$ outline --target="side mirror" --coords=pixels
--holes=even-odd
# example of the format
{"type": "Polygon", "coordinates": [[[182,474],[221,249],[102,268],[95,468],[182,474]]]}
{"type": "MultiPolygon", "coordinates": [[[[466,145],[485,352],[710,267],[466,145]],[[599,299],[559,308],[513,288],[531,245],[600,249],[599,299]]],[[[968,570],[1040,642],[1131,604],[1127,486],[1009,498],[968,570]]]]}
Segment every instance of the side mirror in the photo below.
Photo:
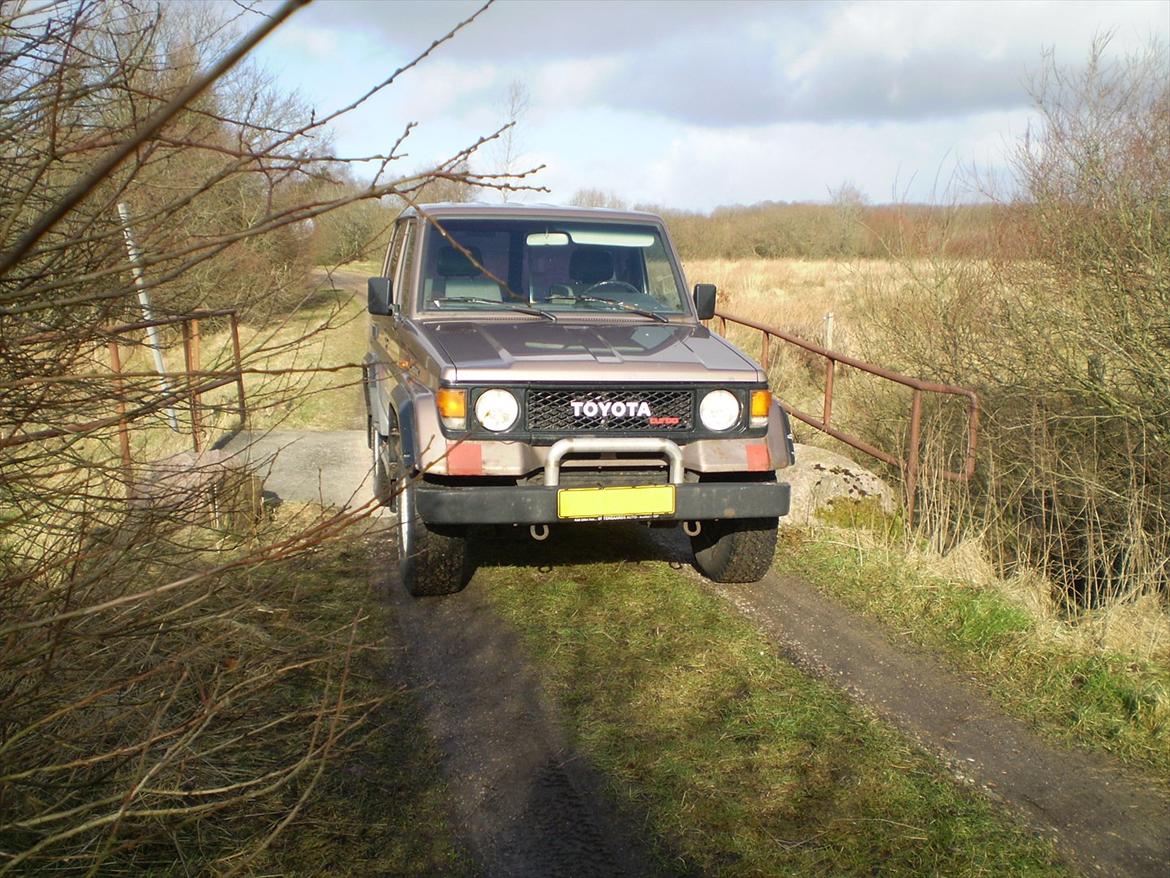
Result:
{"type": "Polygon", "coordinates": [[[389,278],[381,277],[369,277],[367,283],[367,310],[372,315],[389,316],[392,312],[392,283],[389,278]]]}
{"type": "Polygon", "coordinates": [[[694,286],[693,295],[698,317],[701,321],[710,319],[715,315],[716,293],[716,285],[700,283],[694,286]]]}

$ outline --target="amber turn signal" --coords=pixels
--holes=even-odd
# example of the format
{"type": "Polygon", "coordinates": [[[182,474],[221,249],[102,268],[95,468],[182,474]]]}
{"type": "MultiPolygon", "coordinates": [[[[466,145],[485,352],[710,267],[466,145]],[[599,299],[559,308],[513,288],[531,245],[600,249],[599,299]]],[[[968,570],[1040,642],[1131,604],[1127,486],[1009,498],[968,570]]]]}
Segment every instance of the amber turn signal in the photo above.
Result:
{"type": "Polygon", "coordinates": [[[437,405],[441,420],[448,429],[462,429],[466,428],[467,398],[466,391],[462,389],[440,388],[437,393],[437,405]]]}
{"type": "Polygon", "coordinates": [[[750,426],[757,427],[766,425],[768,415],[772,400],[771,390],[764,389],[751,391],[750,410],[750,426]]]}

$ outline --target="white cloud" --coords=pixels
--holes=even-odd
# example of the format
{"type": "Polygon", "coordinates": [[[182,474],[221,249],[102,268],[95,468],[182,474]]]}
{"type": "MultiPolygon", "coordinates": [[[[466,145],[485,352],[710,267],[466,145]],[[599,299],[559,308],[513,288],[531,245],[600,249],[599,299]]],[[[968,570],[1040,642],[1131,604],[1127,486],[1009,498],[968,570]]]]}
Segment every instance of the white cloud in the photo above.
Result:
{"type": "Polygon", "coordinates": [[[337,31],[316,26],[301,26],[294,20],[285,24],[272,35],[272,41],[281,51],[293,54],[303,52],[315,59],[328,60],[335,58],[343,40],[343,34],[337,31]]]}
{"type": "MultiPolygon", "coordinates": [[[[939,169],[946,183],[956,162],[1002,163],[1004,151],[1022,132],[1029,113],[1028,78],[1042,63],[1042,50],[1050,46],[1065,67],[1084,64],[1093,36],[1112,30],[1114,56],[1144,47],[1152,34],[1170,38],[1169,0],[1118,2],[1034,2],[648,3],[502,2],[338,128],[337,146],[346,155],[368,154],[387,147],[408,120],[422,123],[410,141],[406,170],[446,156],[499,126],[502,98],[513,79],[528,85],[533,103],[518,132],[527,155],[550,166],[544,176],[555,200],[565,200],[578,188],[594,186],[618,191],[629,200],[705,209],[722,203],[825,198],[829,189],[850,178],[877,201],[897,196],[931,199],[939,169]]],[[[402,64],[474,7],[472,1],[432,3],[322,3],[311,6],[261,47],[292,84],[319,98],[321,107],[342,105],[402,64]]],[[[479,168],[490,170],[491,154],[479,158],[479,168]]]]}

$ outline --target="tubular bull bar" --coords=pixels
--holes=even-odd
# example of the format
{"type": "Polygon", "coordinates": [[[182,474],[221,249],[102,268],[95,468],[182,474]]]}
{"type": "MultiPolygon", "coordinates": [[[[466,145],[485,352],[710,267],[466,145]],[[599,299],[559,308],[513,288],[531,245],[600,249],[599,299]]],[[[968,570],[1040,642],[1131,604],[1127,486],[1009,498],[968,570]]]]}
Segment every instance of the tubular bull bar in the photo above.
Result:
{"type": "MultiPolygon", "coordinates": [[[[473,524],[549,524],[569,520],[558,513],[558,501],[561,464],[566,454],[622,452],[661,454],[669,463],[669,482],[674,488],[674,508],[672,512],[612,516],[626,520],[698,521],[723,519],[780,517],[788,513],[790,502],[790,488],[786,483],[729,481],[685,482],[682,451],[677,444],[667,439],[645,437],[625,438],[574,437],[560,440],[551,446],[546,463],[543,485],[489,486],[452,486],[420,481],[415,488],[416,507],[420,517],[429,524],[444,525],[473,524]]],[[[610,516],[593,516],[589,520],[605,520],[610,516]]]]}

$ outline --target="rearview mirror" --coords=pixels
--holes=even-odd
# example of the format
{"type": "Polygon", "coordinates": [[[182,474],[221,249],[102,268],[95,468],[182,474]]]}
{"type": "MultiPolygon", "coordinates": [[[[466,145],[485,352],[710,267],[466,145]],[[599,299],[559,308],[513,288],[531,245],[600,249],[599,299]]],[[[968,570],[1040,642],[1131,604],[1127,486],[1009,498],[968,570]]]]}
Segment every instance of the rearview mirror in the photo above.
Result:
{"type": "Polygon", "coordinates": [[[716,293],[716,285],[707,283],[701,283],[694,286],[693,295],[698,318],[702,320],[710,319],[715,315],[716,293]]]}
{"type": "Polygon", "coordinates": [[[392,296],[392,283],[389,278],[381,277],[369,277],[367,283],[368,298],[367,309],[371,315],[389,316],[392,312],[391,304],[392,296]]]}

